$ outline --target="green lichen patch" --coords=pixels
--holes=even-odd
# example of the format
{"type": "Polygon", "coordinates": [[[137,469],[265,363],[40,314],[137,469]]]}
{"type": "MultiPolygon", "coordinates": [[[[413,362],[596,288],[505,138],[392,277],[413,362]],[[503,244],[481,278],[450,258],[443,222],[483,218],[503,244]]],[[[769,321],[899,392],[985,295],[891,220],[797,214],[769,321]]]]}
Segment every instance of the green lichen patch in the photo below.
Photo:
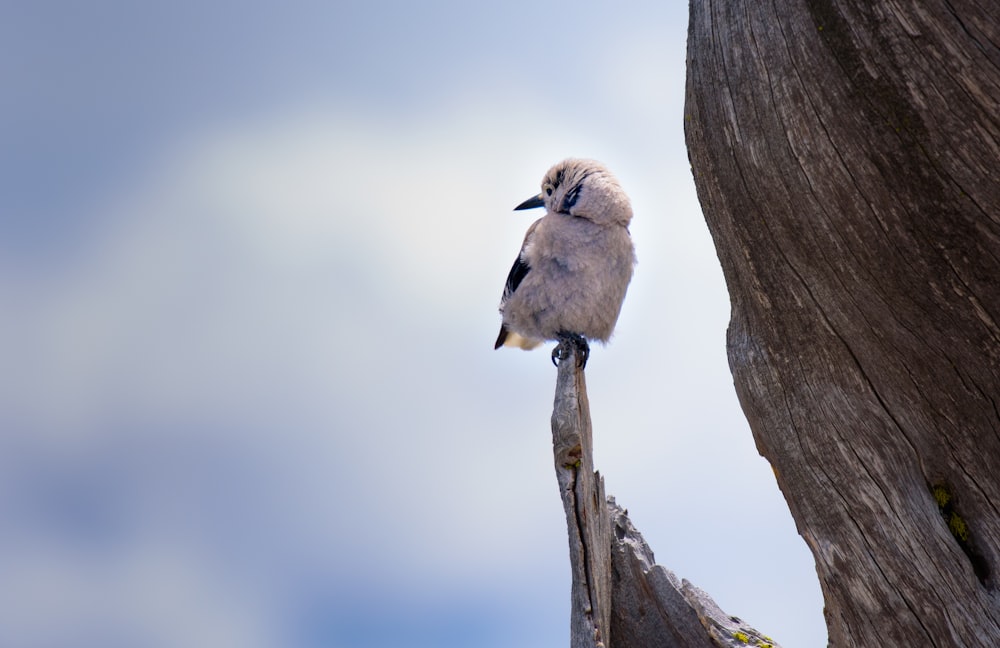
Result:
{"type": "Polygon", "coordinates": [[[956,498],[952,490],[946,483],[938,482],[930,486],[930,492],[949,531],[963,552],[969,560],[975,574],[982,584],[986,585],[990,576],[990,569],[984,557],[975,549],[973,535],[969,524],[959,511],[956,505],[956,498]]]}
{"type": "Polygon", "coordinates": [[[953,495],[949,487],[943,483],[937,483],[931,486],[931,493],[938,507],[941,514],[953,536],[961,543],[967,543],[970,539],[968,525],[955,508],[953,495]]]}
{"type": "Polygon", "coordinates": [[[935,484],[931,490],[932,494],[939,507],[943,509],[951,500],[951,495],[947,488],[942,484],[935,484]]]}
{"type": "Polygon", "coordinates": [[[969,539],[968,527],[964,520],[956,513],[953,512],[948,520],[948,526],[955,538],[963,542],[967,542],[969,539]]]}

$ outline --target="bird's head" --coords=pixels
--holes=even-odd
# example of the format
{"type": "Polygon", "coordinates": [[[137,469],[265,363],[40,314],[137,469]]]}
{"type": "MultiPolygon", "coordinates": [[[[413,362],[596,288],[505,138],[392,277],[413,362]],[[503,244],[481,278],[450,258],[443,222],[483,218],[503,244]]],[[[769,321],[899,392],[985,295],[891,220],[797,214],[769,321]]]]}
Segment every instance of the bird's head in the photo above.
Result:
{"type": "Polygon", "coordinates": [[[556,164],[546,174],[543,180],[541,193],[519,204],[515,210],[545,206],[549,213],[559,213],[587,219],[599,224],[608,225],[615,224],[627,226],[631,220],[632,212],[630,202],[614,176],[600,163],[593,160],[570,158],[556,164]]]}

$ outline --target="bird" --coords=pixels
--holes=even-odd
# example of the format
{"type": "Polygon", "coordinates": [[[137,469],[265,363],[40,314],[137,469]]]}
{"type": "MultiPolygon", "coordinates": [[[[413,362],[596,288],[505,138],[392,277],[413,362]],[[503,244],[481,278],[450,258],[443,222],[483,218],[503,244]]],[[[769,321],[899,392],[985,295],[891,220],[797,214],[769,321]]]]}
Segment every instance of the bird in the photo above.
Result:
{"type": "Polygon", "coordinates": [[[633,215],[630,201],[614,175],[599,161],[569,157],[551,167],[542,179],[541,192],[516,206],[514,211],[544,207],[547,213],[528,228],[520,251],[508,275],[499,306],[502,322],[494,349],[507,346],[530,350],[550,339],[559,343],[552,353],[552,361],[556,365],[569,354],[569,346],[575,348],[578,367],[585,367],[589,354],[588,339],[607,343],[613,333],[636,263],[634,247],[628,228],[633,215]]]}

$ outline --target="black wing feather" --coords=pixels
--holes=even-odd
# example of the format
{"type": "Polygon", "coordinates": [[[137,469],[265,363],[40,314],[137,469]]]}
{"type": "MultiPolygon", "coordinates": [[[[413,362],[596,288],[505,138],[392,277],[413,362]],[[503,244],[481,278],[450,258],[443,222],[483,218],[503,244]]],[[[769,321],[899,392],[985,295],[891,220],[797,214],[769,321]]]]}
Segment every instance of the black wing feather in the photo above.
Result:
{"type": "Polygon", "coordinates": [[[494,348],[495,350],[501,348],[504,344],[509,333],[509,332],[505,325],[501,324],[500,331],[494,348]]]}
{"type": "MultiPolygon", "coordinates": [[[[508,275],[501,300],[501,309],[507,300],[513,293],[530,270],[530,266],[523,261],[521,255],[518,255],[508,275]]],[[[499,349],[505,342],[509,332],[506,326],[501,324],[500,332],[495,344],[495,349],[499,349]]]]}
{"type": "MultiPolygon", "coordinates": [[[[530,266],[523,260],[523,254],[534,231],[541,220],[541,218],[529,227],[527,232],[520,252],[515,260],[507,277],[501,300],[500,308],[501,312],[505,303],[518,287],[530,270],[530,266]]],[[[510,332],[502,322],[498,337],[494,348],[499,349],[504,343],[510,332]]]]}
{"type": "Polygon", "coordinates": [[[523,261],[521,255],[518,255],[508,275],[502,297],[501,303],[504,303],[514,292],[528,273],[530,269],[529,265],[523,261]]]}

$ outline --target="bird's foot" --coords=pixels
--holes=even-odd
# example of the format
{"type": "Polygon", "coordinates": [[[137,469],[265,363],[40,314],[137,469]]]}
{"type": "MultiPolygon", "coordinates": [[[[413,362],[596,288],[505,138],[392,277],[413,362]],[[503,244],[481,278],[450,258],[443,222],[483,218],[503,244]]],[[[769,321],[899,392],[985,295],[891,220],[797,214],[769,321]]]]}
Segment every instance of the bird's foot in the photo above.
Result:
{"type": "Polygon", "coordinates": [[[561,332],[557,335],[558,343],[552,353],[552,362],[556,366],[574,352],[576,357],[577,367],[581,369],[585,368],[589,355],[589,345],[586,339],[582,336],[578,334],[566,332],[561,332]]]}

